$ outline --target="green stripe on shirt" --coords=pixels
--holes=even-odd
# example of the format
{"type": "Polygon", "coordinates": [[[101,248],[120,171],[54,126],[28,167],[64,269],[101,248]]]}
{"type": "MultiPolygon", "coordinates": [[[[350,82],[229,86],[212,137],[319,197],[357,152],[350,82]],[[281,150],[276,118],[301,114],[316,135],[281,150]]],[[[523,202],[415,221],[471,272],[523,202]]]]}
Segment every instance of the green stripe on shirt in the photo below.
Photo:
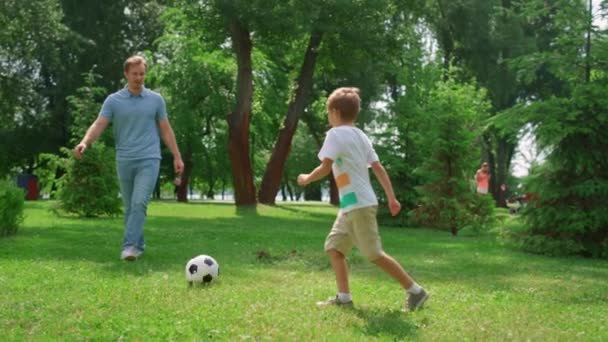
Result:
{"type": "Polygon", "coordinates": [[[356,194],[354,192],[350,192],[341,197],[340,202],[340,208],[345,208],[347,207],[355,204],[359,202],[358,201],[356,194]]]}

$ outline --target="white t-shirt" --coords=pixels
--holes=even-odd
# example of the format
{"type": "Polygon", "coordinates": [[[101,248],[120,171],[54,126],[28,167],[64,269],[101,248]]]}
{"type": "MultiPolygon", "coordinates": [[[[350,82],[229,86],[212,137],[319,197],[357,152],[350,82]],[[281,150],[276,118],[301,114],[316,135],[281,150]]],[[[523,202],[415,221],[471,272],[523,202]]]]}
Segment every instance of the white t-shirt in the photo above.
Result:
{"type": "Polygon", "coordinates": [[[368,168],[374,162],[379,160],[370,140],[360,129],[352,126],[339,126],[328,130],[324,143],[317,157],[322,161],[326,158],[333,160],[332,171],[339,190],[341,212],[348,212],[355,209],[377,205],[377,199],[370,182],[368,168]]]}

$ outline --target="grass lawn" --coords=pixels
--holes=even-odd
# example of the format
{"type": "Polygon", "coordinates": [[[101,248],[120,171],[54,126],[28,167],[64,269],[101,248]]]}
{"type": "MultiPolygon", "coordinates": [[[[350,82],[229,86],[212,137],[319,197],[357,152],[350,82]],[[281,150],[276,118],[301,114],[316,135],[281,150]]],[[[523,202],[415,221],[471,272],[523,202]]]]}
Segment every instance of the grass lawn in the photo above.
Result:
{"type": "Polygon", "coordinates": [[[150,205],[146,230],[147,250],[140,260],[130,264],[119,259],[123,230],[122,219],[84,219],[57,217],[49,211],[53,202],[27,202],[25,221],[16,236],[0,240],[0,339],[5,340],[222,340],[327,340],[334,341],[403,340],[608,340],[608,262],[575,258],[551,258],[527,254],[500,246],[492,235],[451,237],[448,233],[422,229],[380,228],[385,250],[396,258],[432,295],[424,309],[413,313],[401,312],[405,296],[398,284],[356,252],[349,256],[354,309],[316,308],[315,302],[335,295],[334,277],[323,249],[323,241],[335,216],[335,209],[324,205],[286,205],[240,210],[229,204],[209,203],[178,204],[169,202],[155,202],[150,205]],[[211,286],[188,288],[183,269],[187,261],[197,254],[210,254],[220,263],[220,279],[211,286]]]}

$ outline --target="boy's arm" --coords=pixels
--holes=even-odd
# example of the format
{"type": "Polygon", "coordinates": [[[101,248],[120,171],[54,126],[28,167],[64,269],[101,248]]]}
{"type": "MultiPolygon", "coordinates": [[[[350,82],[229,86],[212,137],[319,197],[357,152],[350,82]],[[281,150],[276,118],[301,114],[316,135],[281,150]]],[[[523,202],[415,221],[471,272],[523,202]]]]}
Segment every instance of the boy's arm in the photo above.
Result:
{"type": "Polygon", "coordinates": [[[331,171],[333,160],[329,159],[330,158],[325,158],[320,165],[313,170],[310,174],[300,174],[297,178],[297,183],[301,186],[305,186],[312,182],[319,180],[323,178],[328,175],[331,171]]]}
{"type": "Polygon", "coordinates": [[[383,188],[387,197],[389,208],[392,215],[395,216],[400,212],[401,206],[395,196],[393,188],[389,177],[385,169],[379,161],[374,161],[371,165],[373,172],[383,188]]]}

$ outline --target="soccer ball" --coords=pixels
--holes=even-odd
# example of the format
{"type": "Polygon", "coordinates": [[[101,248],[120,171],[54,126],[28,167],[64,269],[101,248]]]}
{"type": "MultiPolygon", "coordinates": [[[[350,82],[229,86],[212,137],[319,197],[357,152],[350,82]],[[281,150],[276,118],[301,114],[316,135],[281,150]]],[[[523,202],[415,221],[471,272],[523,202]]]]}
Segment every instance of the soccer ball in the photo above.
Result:
{"type": "Polygon", "coordinates": [[[188,261],[186,265],[185,270],[186,279],[191,286],[194,283],[209,283],[217,279],[219,275],[219,264],[215,260],[215,259],[207,255],[200,255],[195,257],[188,261]]]}

